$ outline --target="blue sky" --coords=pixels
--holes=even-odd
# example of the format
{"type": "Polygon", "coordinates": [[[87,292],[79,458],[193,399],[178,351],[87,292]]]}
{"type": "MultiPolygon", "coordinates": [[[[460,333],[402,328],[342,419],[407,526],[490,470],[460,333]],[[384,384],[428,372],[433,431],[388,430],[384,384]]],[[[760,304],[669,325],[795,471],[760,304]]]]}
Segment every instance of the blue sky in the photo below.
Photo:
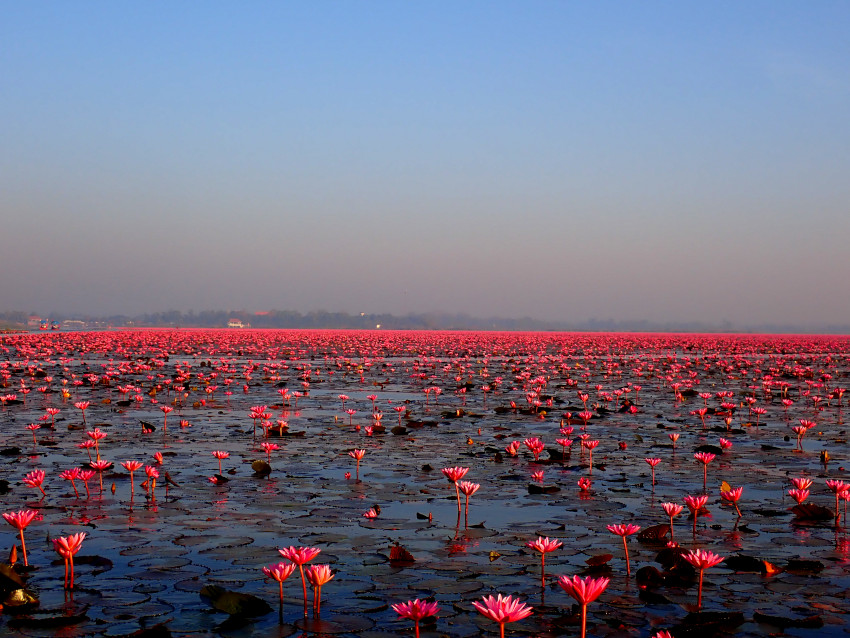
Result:
{"type": "Polygon", "coordinates": [[[846,324],[850,315],[850,268],[845,244],[850,236],[850,39],[850,5],[845,2],[589,2],[41,3],[0,2],[0,129],[1,285],[3,310],[109,313],[224,308],[395,312],[443,311],[576,322],[594,317],[624,320],[846,324]]]}

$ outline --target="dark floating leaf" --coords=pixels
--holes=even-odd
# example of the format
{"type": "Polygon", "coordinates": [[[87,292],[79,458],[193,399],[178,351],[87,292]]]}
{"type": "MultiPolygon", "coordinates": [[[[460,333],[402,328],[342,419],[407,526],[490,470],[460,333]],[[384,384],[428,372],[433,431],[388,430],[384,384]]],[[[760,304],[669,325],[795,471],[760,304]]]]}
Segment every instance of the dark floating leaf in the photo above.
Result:
{"type": "Polygon", "coordinates": [[[810,628],[814,629],[823,627],[824,623],[821,616],[815,615],[803,618],[794,618],[762,613],[756,610],[753,615],[753,620],[757,622],[771,625],[782,628],[810,628]]]}
{"type": "Polygon", "coordinates": [[[24,587],[24,582],[11,565],[4,563],[0,563],[0,592],[5,593],[24,587]]]}
{"type": "Polygon", "coordinates": [[[637,536],[639,542],[665,542],[670,529],[670,524],[664,523],[642,529],[637,536]]]}
{"type": "Polygon", "coordinates": [[[811,574],[820,572],[824,569],[824,565],[821,561],[800,559],[790,559],[787,563],[785,569],[790,572],[799,573],[807,573],[811,574]]]}
{"type": "Polygon", "coordinates": [[[641,588],[654,587],[658,587],[664,585],[664,575],[658,569],[653,566],[643,566],[636,573],[636,582],[641,588]]]}
{"type": "Polygon", "coordinates": [[[140,420],[140,423],[142,427],[143,432],[146,433],[151,433],[155,431],[156,427],[152,424],[146,421],[140,420]]]}
{"type": "Polygon", "coordinates": [[[78,624],[88,619],[87,614],[84,612],[77,614],[68,614],[65,612],[55,610],[53,611],[47,611],[31,613],[11,619],[7,625],[11,628],[53,628],[66,627],[78,624]]]}
{"type": "Polygon", "coordinates": [[[814,504],[804,504],[793,506],[791,510],[797,521],[813,521],[817,522],[824,521],[832,521],[835,517],[834,512],[828,508],[814,504]]]}
{"type": "Polygon", "coordinates": [[[266,461],[262,460],[256,460],[252,462],[251,467],[255,474],[255,476],[262,478],[268,476],[271,472],[271,467],[266,461]]]}
{"type": "Polygon", "coordinates": [[[664,605],[671,604],[671,601],[664,595],[642,588],[639,592],[639,599],[646,604],[655,605],[664,605]]]}
{"type": "Polygon", "coordinates": [[[783,510],[779,510],[767,508],[758,508],[752,510],[753,513],[764,517],[777,517],[787,515],[787,511],[783,510]]]}
{"type": "Polygon", "coordinates": [[[613,554],[605,553],[607,554],[602,554],[593,556],[589,558],[584,562],[591,567],[598,567],[606,564],[613,558],[613,554]]]}
{"type": "MultiPolygon", "coordinates": [[[[745,620],[744,616],[742,612],[716,612],[703,611],[699,612],[692,612],[687,615],[682,623],[687,626],[698,626],[700,630],[726,628],[733,628],[744,624],[745,620]]],[[[677,631],[672,633],[678,635],[677,631]]],[[[707,632],[707,635],[714,635],[707,632]]]]}
{"type": "Polygon", "coordinates": [[[167,626],[167,622],[163,622],[146,628],[141,629],[128,635],[127,638],[171,638],[172,635],[170,630],[167,626]]]}
{"type": "Polygon", "coordinates": [[[714,454],[715,456],[723,454],[723,449],[717,446],[709,444],[704,444],[696,447],[694,451],[698,453],[702,452],[714,454]]]}
{"type": "Polygon", "coordinates": [[[8,493],[10,490],[8,481],[0,479],[0,495],[4,495],[8,493]]]}
{"type": "Polygon", "coordinates": [[[749,556],[739,554],[726,557],[723,562],[725,566],[737,572],[758,573],[767,573],[766,563],[764,560],[749,556]]]}
{"type": "Polygon", "coordinates": [[[39,600],[32,594],[24,588],[18,588],[10,591],[2,601],[2,606],[6,608],[10,613],[22,613],[30,609],[38,606],[39,600]]]}
{"type": "Polygon", "coordinates": [[[560,487],[553,485],[540,485],[532,483],[528,485],[528,494],[551,494],[556,493],[560,491],[560,487]]]}
{"type": "Polygon", "coordinates": [[[8,447],[0,450],[0,456],[5,456],[9,457],[14,456],[19,456],[21,453],[21,449],[18,447],[8,447]]]}
{"type": "Polygon", "coordinates": [[[215,585],[207,585],[202,588],[200,592],[201,597],[208,599],[212,607],[231,616],[246,618],[251,618],[264,615],[272,611],[271,607],[263,600],[253,595],[230,591],[215,585]]]}
{"type": "Polygon", "coordinates": [[[408,429],[404,426],[396,425],[391,429],[391,433],[394,435],[402,435],[407,434],[408,429]]]}
{"type": "Polygon", "coordinates": [[[415,559],[412,554],[409,553],[405,547],[397,543],[390,550],[390,555],[389,560],[391,564],[396,566],[405,565],[410,565],[414,563],[415,559]]]}

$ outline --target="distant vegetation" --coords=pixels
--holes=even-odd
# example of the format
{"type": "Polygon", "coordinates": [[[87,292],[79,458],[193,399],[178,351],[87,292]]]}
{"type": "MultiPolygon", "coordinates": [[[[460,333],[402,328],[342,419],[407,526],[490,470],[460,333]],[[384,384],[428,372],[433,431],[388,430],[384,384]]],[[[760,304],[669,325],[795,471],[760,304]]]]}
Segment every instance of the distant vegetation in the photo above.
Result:
{"type": "MultiPolygon", "coordinates": [[[[68,320],[83,321],[88,328],[125,327],[179,327],[224,328],[231,320],[237,320],[253,328],[308,329],[455,330],[634,332],[657,332],[716,333],[721,332],[849,334],[849,326],[805,326],[786,324],[769,324],[742,326],[729,323],[715,324],[691,322],[616,321],[609,319],[591,319],[586,321],[566,322],[544,321],[526,317],[514,319],[496,318],[478,318],[463,314],[429,313],[400,316],[389,314],[352,314],[319,310],[307,313],[275,310],[257,313],[248,311],[212,310],[195,313],[172,310],[133,316],[121,315],[102,316],[54,313],[41,317],[60,322],[68,320]]],[[[26,329],[29,318],[38,313],[0,312],[0,329],[26,329]]]]}

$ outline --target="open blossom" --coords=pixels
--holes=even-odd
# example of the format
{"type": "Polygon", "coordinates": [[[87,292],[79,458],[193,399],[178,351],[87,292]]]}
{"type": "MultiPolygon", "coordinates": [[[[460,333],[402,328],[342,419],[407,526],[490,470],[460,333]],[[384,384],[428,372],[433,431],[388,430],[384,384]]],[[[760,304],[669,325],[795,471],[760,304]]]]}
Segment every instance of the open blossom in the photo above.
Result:
{"type": "Polygon", "coordinates": [[[458,481],[457,485],[460,491],[468,497],[476,493],[480,488],[480,484],[467,481],[458,481]]]}
{"type": "Polygon", "coordinates": [[[810,491],[801,489],[792,489],[788,490],[788,494],[795,500],[798,505],[802,504],[810,495],[810,491]]]}
{"type": "Polygon", "coordinates": [[[510,596],[502,596],[500,593],[497,597],[491,596],[484,596],[481,601],[473,601],[472,604],[482,615],[502,625],[508,622],[513,622],[524,619],[533,613],[533,608],[521,602],[518,598],[514,598],[510,596]]]}
{"type": "Polygon", "coordinates": [[[799,490],[808,490],[812,484],[812,480],[808,478],[802,477],[796,477],[791,479],[791,481],[795,488],[799,490]]]}
{"type": "Polygon", "coordinates": [[[308,562],[317,556],[321,552],[321,548],[303,547],[295,547],[291,546],[277,551],[286,559],[297,565],[302,565],[308,562]]]}
{"type": "Polygon", "coordinates": [[[440,608],[437,602],[432,602],[416,599],[405,602],[391,605],[392,609],[402,617],[417,621],[427,617],[433,616],[437,614],[440,608]]]}
{"type": "Polygon", "coordinates": [[[616,535],[623,536],[631,535],[637,532],[641,529],[640,526],[632,524],[618,524],[616,525],[607,525],[607,529],[611,532],[616,535]]]}
{"type": "Polygon", "coordinates": [[[560,577],[558,583],[564,591],[578,602],[581,606],[582,611],[581,626],[581,634],[582,638],[586,636],[587,605],[597,599],[607,587],[610,581],[606,578],[596,578],[590,577],[582,578],[576,575],[571,577],[565,576],[560,577]]]}
{"type": "Polygon", "coordinates": [[[441,470],[445,477],[451,482],[456,482],[464,477],[468,472],[470,468],[458,467],[451,467],[447,468],[444,468],[441,470]]]}
{"type": "Polygon", "coordinates": [[[278,582],[283,582],[295,569],[297,567],[295,563],[289,562],[281,562],[279,563],[262,568],[263,573],[268,577],[273,579],[278,582]]]}
{"type": "Polygon", "coordinates": [[[324,564],[326,565],[312,565],[307,567],[306,570],[307,579],[314,587],[323,585],[333,579],[334,575],[331,570],[330,565],[324,564]]]}
{"type": "Polygon", "coordinates": [[[694,513],[698,513],[705,505],[707,503],[708,497],[704,495],[698,496],[686,495],[683,500],[690,510],[694,513]]]}
{"type": "Polygon", "coordinates": [[[556,539],[551,539],[547,537],[538,537],[536,540],[527,542],[526,546],[539,552],[545,554],[556,550],[562,547],[563,543],[556,539]]]}
{"type": "Polygon", "coordinates": [[[577,575],[572,577],[564,576],[560,577],[558,582],[564,591],[576,600],[580,605],[585,605],[596,600],[604,591],[607,587],[610,581],[608,578],[597,578],[589,577],[583,578],[577,575]]]}
{"type": "Polygon", "coordinates": [[[724,560],[724,557],[707,550],[701,550],[697,549],[683,555],[682,558],[693,565],[696,569],[704,569],[712,567],[718,564],[724,560]]]}
{"type": "Polygon", "coordinates": [[[22,482],[28,486],[38,488],[44,496],[45,492],[42,486],[45,478],[45,472],[42,470],[34,470],[27,474],[22,482]]]}

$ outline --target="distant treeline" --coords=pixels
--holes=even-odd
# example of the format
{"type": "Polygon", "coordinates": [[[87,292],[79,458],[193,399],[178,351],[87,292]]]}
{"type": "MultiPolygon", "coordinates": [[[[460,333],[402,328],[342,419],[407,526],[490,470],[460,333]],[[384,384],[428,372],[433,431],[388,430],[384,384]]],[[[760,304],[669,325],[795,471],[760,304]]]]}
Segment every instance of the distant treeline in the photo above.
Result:
{"type": "MultiPolygon", "coordinates": [[[[544,321],[526,317],[514,319],[473,317],[465,314],[435,313],[412,314],[403,316],[388,314],[352,314],[319,310],[306,313],[276,310],[258,313],[246,311],[218,310],[182,312],[172,310],[133,316],[121,315],[102,316],[54,313],[41,317],[52,321],[81,320],[90,328],[121,327],[139,327],[224,328],[234,319],[253,328],[306,329],[379,329],[385,330],[542,331],[640,332],[726,333],[731,332],[758,333],[792,333],[849,334],[849,326],[808,326],[772,324],[741,326],[725,322],[721,324],[685,322],[617,321],[609,319],[591,319],[579,322],[562,322],[544,321]]],[[[0,328],[25,328],[30,317],[39,313],[0,312],[0,328]]]]}

